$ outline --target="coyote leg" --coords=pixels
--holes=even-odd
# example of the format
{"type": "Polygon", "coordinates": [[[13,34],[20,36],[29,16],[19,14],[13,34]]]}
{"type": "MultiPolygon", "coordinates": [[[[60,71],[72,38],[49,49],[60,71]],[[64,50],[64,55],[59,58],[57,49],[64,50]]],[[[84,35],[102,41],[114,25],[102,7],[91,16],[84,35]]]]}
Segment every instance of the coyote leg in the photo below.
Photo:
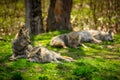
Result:
{"type": "Polygon", "coordinates": [[[93,37],[92,40],[93,38],[94,43],[101,43],[103,41],[99,40],[98,40],[93,37]]]}
{"type": "Polygon", "coordinates": [[[83,44],[80,44],[85,48],[89,48],[83,44]]]}

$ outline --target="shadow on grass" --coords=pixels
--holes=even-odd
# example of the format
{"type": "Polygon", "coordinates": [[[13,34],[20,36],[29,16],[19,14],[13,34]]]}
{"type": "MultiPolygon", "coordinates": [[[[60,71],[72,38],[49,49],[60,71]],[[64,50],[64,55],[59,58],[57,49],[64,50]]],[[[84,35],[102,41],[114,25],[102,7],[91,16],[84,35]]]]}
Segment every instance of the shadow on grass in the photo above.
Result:
{"type": "Polygon", "coordinates": [[[17,72],[13,73],[13,76],[10,78],[13,80],[23,80],[23,76],[22,78],[21,73],[17,72]]]}
{"type": "Polygon", "coordinates": [[[73,70],[73,75],[77,75],[76,76],[77,79],[75,80],[83,79],[86,80],[119,80],[119,76],[118,78],[119,74],[115,74],[120,72],[116,72],[112,70],[105,69],[101,69],[98,67],[96,67],[88,63],[78,62],[76,62],[76,65],[80,66],[78,67],[77,68],[73,70]]]}
{"type": "Polygon", "coordinates": [[[95,54],[91,55],[87,55],[86,57],[93,57],[91,58],[99,57],[104,59],[113,60],[120,60],[120,53],[119,55],[120,51],[119,52],[120,48],[118,46],[120,45],[114,45],[113,46],[114,42],[103,42],[100,44],[89,44],[91,43],[87,44],[90,49],[92,49],[92,50],[89,50],[91,53],[92,51],[93,50],[93,53],[95,54]],[[108,43],[109,43],[109,44],[108,45],[108,43]],[[116,48],[116,46],[117,46],[117,47],[116,48]],[[95,51],[96,52],[94,52],[94,51],[95,51]]]}
{"type": "Polygon", "coordinates": [[[21,74],[21,73],[16,71],[16,72],[9,74],[11,73],[5,73],[7,74],[0,73],[0,80],[23,80],[23,78],[21,74]]]}
{"type": "Polygon", "coordinates": [[[24,77],[23,73],[27,73],[25,72],[30,69],[31,67],[32,69],[32,65],[33,63],[28,62],[24,59],[20,59],[16,61],[9,62],[5,61],[7,62],[0,63],[0,80],[23,80],[23,75],[24,77]]]}
{"type": "MultiPolygon", "coordinates": [[[[51,50],[62,53],[60,54],[62,55],[69,56],[77,60],[77,62],[61,64],[53,64],[54,66],[54,68],[47,68],[48,67],[49,67],[51,63],[47,65],[46,69],[46,71],[43,67],[47,64],[40,64],[42,70],[44,70],[40,73],[37,74],[39,74],[43,73],[43,76],[39,75],[39,80],[45,79],[49,79],[50,76],[51,79],[51,75],[49,75],[50,72],[55,74],[54,79],[57,76],[57,80],[59,77],[67,80],[100,80],[118,80],[119,78],[118,79],[119,74],[119,70],[113,70],[112,68],[108,69],[105,68],[100,66],[101,67],[97,67],[93,65],[92,66],[92,61],[90,64],[90,61],[85,59],[89,58],[93,58],[92,60],[96,62],[95,64],[97,64],[97,62],[105,62],[105,58],[101,59],[102,56],[103,58],[103,55],[107,55],[102,53],[101,56],[100,53],[103,49],[101,46],[103,44],[88,44],[91,49],[94,49],[94,51],[88,50],[88,51],[83,49],[82,47],[78,48],[79,49],[69,48],[64,49],[62,48],[58,48],[50,47],[49,44],[50,39],[54,36],[59,35],[57,34],[61,34],[64,32],[56,32],[54,33],[47,33],[35,36],[32,37],[32,44],[35,45],[35,42],[41,41],[40,42],[47,40],[49,40],[45,42],[45,46],[50,50],[51,50]],[[54,70],[57,70],[56,73],[54,73],[54,70]],[[81,60],[86,60],[86,62],[85,62],[81,60]],[[87,54],[85,53],[90,53],[90,54],[91,55],[87,54]],[[92,54],[91,54],[92,51],[94,53],[92,54]],[[101,57],[99,59],[98,56],[99,56],[101,57]],[[51,69],[53,69],[53,73],[52,71],[51,69]],[[48,76],[46,76],[47,74],[48,76]],[[56,75],[60,75],[58,76],[56,75]]],[[[8,66],[7,64],[3,64],[6,62],[10,55],[7,54],[6,56],[0,59],[0,63],[3,63],[1,67],[0,65],[0,80],[6,80],[4,79],[13,80],[23,80],[22,74],[21,74],[23,70],[23,74],[26,70],[26,69],[33,68],[31,67],[33,63],[28,63],[24,60],[19,60],[12,63],[12,66],[8,66]],[[11,72],[13,73],[10,73],[11,72]]],[[[120,67],[119,64],[116,64],[112,67],[117,68],[119,68],[120,67]]],[[[34,73],[34,69],[31,69],[31,73],[34,73]]],[[[104,67],[111,67],[113,66],[108,65],[104,67]]],[[[115,54],[109,54],[112,56],[115,54]]],[[[110,51],[106,49],[105,49],[106,51],[110,51]]],[[[102,65],[104,65],[103,63],[102,65]]]]}
{"type": "Polygon", "coordinates": [[[69,56],[73,57],[75,59],[79,59],[85,56],[86,56],[86,55],[83,49],[81,47],[76,49],[72,48],[67,48],[67,52],[64,53],[67,54],[69,56]]]}
{"type": "MultiPolygon", "coordinates": [[[[9,57],[12,55],[4,55],[6,56],[2,56],[0,59],[0,63],[3,63],[9,61],[9,57]]],[[[3,54],[5,54],[4,52],[3,54]]]]}

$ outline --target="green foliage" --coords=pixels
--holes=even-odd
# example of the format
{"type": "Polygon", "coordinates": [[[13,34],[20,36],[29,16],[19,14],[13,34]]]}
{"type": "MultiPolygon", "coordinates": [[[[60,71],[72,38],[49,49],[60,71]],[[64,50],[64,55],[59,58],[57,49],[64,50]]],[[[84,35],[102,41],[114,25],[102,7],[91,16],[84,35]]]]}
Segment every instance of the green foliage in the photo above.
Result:
{"type": "Polygon", "coordinates": [[[83,78],[86,77],[84,78],[90,79],[91,78],[91,74],[95,73],[96,70],[97,69],[88,65],[86,66],[82,66],[78,68],[77,67],[74,71],[74,75],[78,76],[78,77],[83,78]]]}
{"type": "Polygon", "coordinates": [[[0,9],[1,13],[0,11],[0,36],[4,37],[5,36],[9,36],[7,35],[11,36],[11,35],[16,33],[17,31],[17,29],[19,29],[21,25],[21,23],[22,25],[24,21],[25,23],[25,17],[24,19],[25,13],[24,0],[1,0],[0,3],[0,7],[1,5],[0,9]]]}
{"type": "Polygon", "coordinates": [[[78,80],[82,79],[87,80],[118,80],[120,79],[119,74],[120,76],[120,60],[119,62],[120,56],[120,37],[119,35],[115,35],[115,37],[114,42],[102,42],[101,44],[97,44],[85,43],[86,46],[88,46],[88,48],[84,48],[80,46],[79,49],[69,48],[64,49],[62,48],[50,47],[49,44],[51,38],[55,36],[61,34],[69,32],[67,31],[58,32],[60,31],[53,31],[55,32],[51,32],[42,34],[36,36],[32,36],[32,38],[31,39],[34,45],[37,46],[39,45],[44,46],[51,50],[58,52],[59,52],[63,55],[72,57],[77,60],[76,62],[66,63],[68,62],[63,62],[63,64],[57,64],[53,62],[51,63],[41,63],[29,62],[25,59],[19,59],[15,61],[9,61],[8,59],[12,54],[11,42],[13,38],[13,36],[9,37],[6,37],[7,41],[6,42],[2,41],[0,41],[0,80],[59,80],[78,80]]]}
{"type": "Polygon", "coordinates": [[[17,72],[19,73],[15,72],[17,73],[14,73],[11,79],[14,80],[23,80],[22,75],[21,77],[21,73],[17,72]]]}
{"type": "Polygon", "coordinates": [[[49,80],[48,76],[41,76],[40,75],[39,80],[49,80]]]}
{"type": "MultiPolygon", "coordinates": [[[[80,46],[78,49],[68,48],[64,49],[62,48],[50,47],[49,43],[51,38],[60,34],[66,33],[69,31],[57,31],[41,34],[36,36],[34,35],[31,36],[32,44],[36,46],[40,45],[41,46],[47,47],[49,49],[54,51],[59,52],[63,55],[72,57],[78,61],[69,63],[65,62],[62,62],[65,64],[47,63],[37,63],[29,62],[25,59],[19,59],[15,61],[9,61],[8,59],[12,54],[12,48],[11,44],[12,40],[14,37],[14,35],[10,35],[16,33],[19,28],[21,24],[21,23],[25,21],[24,14],[25,16],[24,5],[24,0],[0,0],[0,16],[1,14],[0,21],[0,37],[2,34],[2,38],[6,40],[7,41],[0,41],[0,80],[59,80],[109,80],[120,80],[120,38],[119,34],[115,36],[114,42],[103,42],[99,44],[84,43],[86,44],[84,45],[88,46],[88,48],[84,48],[80,46]]],[[[93,13],[90,7],[90,0],[74,0],[73,2],[73,6],[71,16],[71,21],[73,20],[72,25],[73,27],[77,27],[81,29],[85,27],[94,27],[90,24],[93,24],[93,13]]],[[[117,12],[115,12],[116,16],[112,13],[108,15],[104,14],[103,12],[107,12],[107,5],[105,4],[102,11],[99,12],[99,8],[96,7],[96,14],[97,12],[96,17],[98,21],[98,23],[103,23],[98,25],[105,25],[109,23],[113,24],[118,23],[120,21],[119,17],[118,19],[117,17],[120,10],[117,10],[117,12]],[[99,13],[103,13],[100,16],[99,13]],[[110,16],[110,18],[107,17],[110,16]]],[[[45,5],[43,5],[45,9],[42,11],[44,11],[43,16],[45,19],[46,14],[48,10],[47,10],[45,5]]],[[[99,1],[95,3],[98,7],[102,7],[103,6],[99,6],[98,2],[102,2],[101,5],[105,2],[99,1]]],[[[109,1],[105,1],[107,4],[108,2],[109,1]]],[[[48,1],[47,3],[44,4],[48,4],[48,1]]],[[[44,2],[45,1],[41,2],[44,3],[44,2]]]]}

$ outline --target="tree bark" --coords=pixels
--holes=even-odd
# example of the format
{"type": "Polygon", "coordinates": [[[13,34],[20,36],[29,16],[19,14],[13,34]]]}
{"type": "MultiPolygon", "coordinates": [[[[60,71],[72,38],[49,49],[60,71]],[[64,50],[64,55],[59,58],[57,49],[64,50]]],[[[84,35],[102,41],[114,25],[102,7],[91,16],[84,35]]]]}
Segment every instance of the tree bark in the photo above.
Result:
{"type": "Polygon", "coordinates": [[[41,5],[41,0],[25,0],[26,16],[26,21],[25,19],[26,23],[26,28],[28,28],[30,32],[30,33],[34,34],[38,34],[43,32],[44,31],[43,28],[42,14],[41,5]]]}
{"type": "Polygon", "coordinates": [[[47,24],[47,28],[46,29],[47,31],[62,30],[72,30],[72,28],[70,24],[70,16],[72,5],[72,0],[50,0],[50,5],[48,13],[47,24]]]}

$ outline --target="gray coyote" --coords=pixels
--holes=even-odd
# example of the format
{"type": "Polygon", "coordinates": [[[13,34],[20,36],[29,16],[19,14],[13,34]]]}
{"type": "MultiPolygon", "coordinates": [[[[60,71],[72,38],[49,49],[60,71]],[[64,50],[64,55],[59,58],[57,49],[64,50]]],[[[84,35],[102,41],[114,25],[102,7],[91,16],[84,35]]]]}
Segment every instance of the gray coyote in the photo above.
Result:
{"type": "Polygon", "coordinates": [[[73,58],[65,56],[61,56],[60,54],[53,51],[47,49],[47,48],[39,46],[35,47],[31,45],[31,43],[30,38],[28,34],[28,30],[25,29],[25,27],[22,27],[16,35],[12,43],[12,47],[13,53],[11,57],[10,56],[9,60],[16,60],[18,58],[26,58],[29,60],[27,61],[40,62],[53,62],[51,61],[58,63],[62,63],[58,60],[64,60],[68,62],[75,61],[73,58]]]}
{"type": "Polygon", "coordinates": [[[80,45],[84,46],[82,47],[87,47],[82,43],[84,42],[88,42],[99,43],[103,41],[113,41],[112,30],[110,30],[107,32],[100,31],[96,30],[84,30],[82,31],[76,31],[65,34],[60,35],[52,38],[51,42],[50,43],[51,46],[62,46],[63,48],[70,47],[76,48],[80,45]]]}

